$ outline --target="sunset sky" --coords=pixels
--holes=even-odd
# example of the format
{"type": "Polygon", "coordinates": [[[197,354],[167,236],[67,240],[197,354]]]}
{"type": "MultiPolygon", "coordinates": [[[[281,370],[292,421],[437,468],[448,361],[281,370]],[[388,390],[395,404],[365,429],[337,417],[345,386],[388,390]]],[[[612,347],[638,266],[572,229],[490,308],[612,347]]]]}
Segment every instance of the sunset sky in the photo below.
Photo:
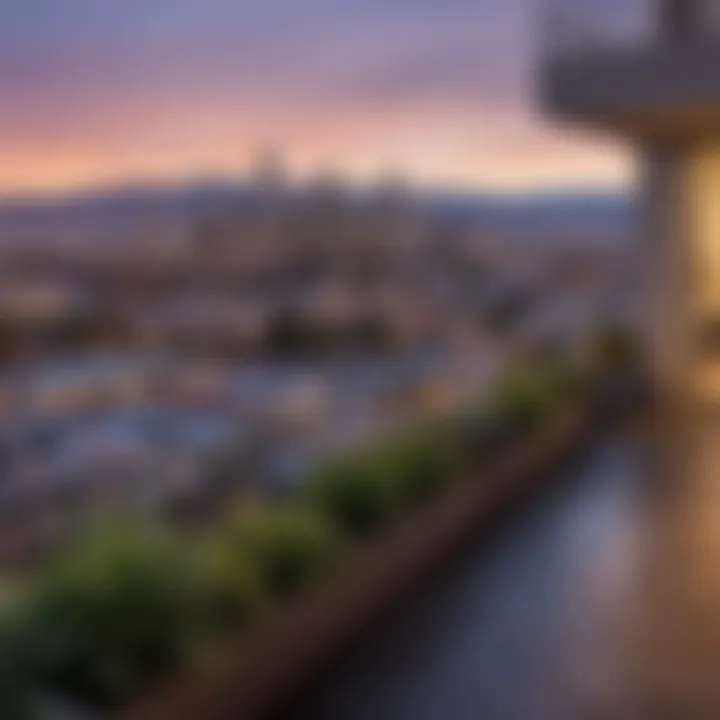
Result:
{"type": "Polygon", "coordinates": [[[425,184],[466,186],[497,190],[521,190],[562,186],[619,186],[630,177],[630,160],[620,148],[544,123],[533,106],[532,68],[536,42],[538,0],[3,0],[0,6],[0,192],[61,189],[141,181],[177,181],[188,177],[243,174],[259,151],[270,147],[284,153],[293,172],[303,175],[333,168],[360,180],[397,171],[425,184]]]}

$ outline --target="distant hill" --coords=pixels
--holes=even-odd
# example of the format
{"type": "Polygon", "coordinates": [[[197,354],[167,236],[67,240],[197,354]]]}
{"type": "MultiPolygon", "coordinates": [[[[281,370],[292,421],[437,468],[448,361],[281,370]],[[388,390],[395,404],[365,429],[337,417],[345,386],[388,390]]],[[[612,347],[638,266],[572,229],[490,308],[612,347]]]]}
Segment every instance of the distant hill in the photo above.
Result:
{"type": "MultiPolygon", "coordinates": [[[[210,182],[180,187],[143,187],[123,188],[75,197],[0,199],[0,237],[11,235],[15,229],[22,230],[82,227],[119,229],[155,219],[181,222],[253,204],[258,192],[250,185],[226,182],[210,182]]],[[[573,231],[601,234],[625,234],[632,223],[632,202],[627,196],[604,194],[563,194],[540,196],[493,197],[479,194],[445,192],[421,195],[418,200],[430,213],[449,221],[480,221],[491,230],[521,236],[573,231]]]]}
{"type": "Polygon", "coordinates": [[[631,229],[634,215],[632,198],[624,195],[596,194],[500,197],[447,196],[434,201],[437,211],[450,217],[481,218],[486,226],[492,230],[520,236],[529,235],[548,235],[570,231],[584,231],[597,234],[624,235],[631,229]]]}
{"type": "Polygon", "coordinates": [[[17,220],[42,217],[60,220],[71,219],[104,219],[110,222],[138,216],[157,215],[169,215],[180,218],[196,216],[200,213],[226,208],[232,208],[251,199],[252,191],[247,185],[214,183],[176,187],[136,187],[112,189],[96,193],[45,198],[28,197],[0,199],[0,221],[17,220]]]}

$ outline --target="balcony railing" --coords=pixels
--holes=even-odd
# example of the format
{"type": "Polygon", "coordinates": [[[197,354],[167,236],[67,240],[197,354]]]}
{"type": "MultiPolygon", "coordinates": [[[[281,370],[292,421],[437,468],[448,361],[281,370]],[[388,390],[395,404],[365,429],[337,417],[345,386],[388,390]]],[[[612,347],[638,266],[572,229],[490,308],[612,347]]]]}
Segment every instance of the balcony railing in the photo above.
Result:
{"type": "Polygon", "coordinates": [[[600,2],[581,2],[577,0],[545,0],[542,35],[545,55],[552,57],[569,55],[573,56],[638,49],[661,42],[669,43],[675,41],[697,44],[720,40],[720,3],[716,0],[696,0],[697,4],[688,15],[663,18],[663,0],[604,0],[600,2]]]}
{"type": "Polygon", "coordinates": [[[645,47],[658,41],[660,37],[659,0],[608,0],[584,3],[577,0],[546,0],[542,21],[542,43],[544,55],[550,58],[607,52],[645,47]]]}
{"type": "Polygon", "coordinates": [[[698,0],[690,15],[676,21],[681,27],[663,27],[663,0],[604,0],[600,2],[580,2],[576,0],[546,0],[544,11],[542,34],[544,53],[549,58],[639,49],[661,42],[672,42],[673,38],[691,44],[700,44],[720,41],[720,3],[716,0],[698,0]]]}

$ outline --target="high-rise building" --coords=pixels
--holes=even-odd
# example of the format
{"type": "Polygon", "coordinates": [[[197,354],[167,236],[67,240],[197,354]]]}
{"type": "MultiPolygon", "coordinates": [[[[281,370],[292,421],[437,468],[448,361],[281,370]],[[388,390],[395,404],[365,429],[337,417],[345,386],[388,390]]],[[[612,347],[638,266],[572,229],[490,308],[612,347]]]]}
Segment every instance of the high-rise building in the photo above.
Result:
{"type": "Polygon", "coordinates": [[[642,197],[643,249],[646,261],[647,341],[658,390],[669,399],[682,401],[708,389],[719,355],[712,346],[720,318],[720,72],[720,3],[714,0],[645,0],[645,10],[649,12],[642,33],[617,32],[632,0],[626,0],[626,8],[611,2],[614,17],[608,17],[607,32],[603,32],[602,13],[582,18],[590,4],[575,3],[574,18],[552,16],[556,42],[549,47],[541,73],[544,104],[553,114],[618,134],[634,142],[642,159],[644,182],[642,197]]]}

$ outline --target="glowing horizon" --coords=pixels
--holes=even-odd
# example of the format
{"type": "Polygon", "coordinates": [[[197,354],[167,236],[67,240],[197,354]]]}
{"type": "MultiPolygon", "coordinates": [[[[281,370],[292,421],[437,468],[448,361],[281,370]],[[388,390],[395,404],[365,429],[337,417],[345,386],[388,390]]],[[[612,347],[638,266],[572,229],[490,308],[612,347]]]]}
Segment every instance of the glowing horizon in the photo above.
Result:
{"type": "Polygon", "coordinates": [[[532,79],[534,17],[532,0],[477,1],[471,7],[463,0],[398,0],[390,7],[381,0],[352,3],[348,0],[168,0],[112,2],[108,0],[27,0],[0,8],[0,62],[7,70],[0,78],[4,109],[0,127],[0,194],[52,193],[140,183],[176,183],[207,176],[247,175],[259,150],[272,147],[286,157],[291,175],[303,177],[329,169],[360,182],[395,172],[422,186],[456,186],[508,192],[557,186],[624,187],[632,178],[632,162],[622,149],[570,134],[542,122],[533,108],[532,79]]]}

